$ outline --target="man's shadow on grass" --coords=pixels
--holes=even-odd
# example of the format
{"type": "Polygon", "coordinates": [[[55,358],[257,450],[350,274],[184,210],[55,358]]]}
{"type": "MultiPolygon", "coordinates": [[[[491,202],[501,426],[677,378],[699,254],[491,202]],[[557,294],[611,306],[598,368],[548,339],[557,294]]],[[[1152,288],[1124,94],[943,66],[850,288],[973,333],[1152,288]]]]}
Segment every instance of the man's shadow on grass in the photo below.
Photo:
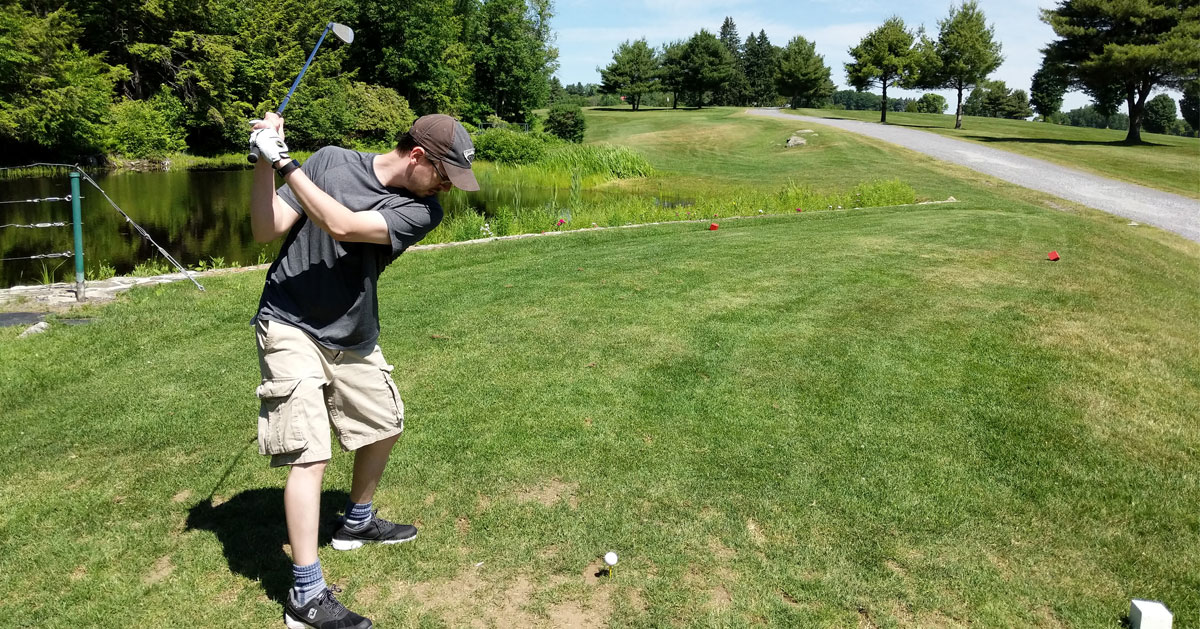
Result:
{"type": "MultiPolygon", "coordinates": [[[[206,530],[214,532],[221,543],[231,571],[261,582],[267,596],[280,604],[284,602],[292,585],[292,561],[282,548],[288,541],[283,503],[283,488],[261,488],[246,490],[215,506],[211,496],[190,508],[187,523],[188,530],[206,530]]],[[[325,524],[334,521],[348,498],[348,492],[336,490],[322,491],[318,545],[323,546],[331,541],[332,529],[325,524]]]]}

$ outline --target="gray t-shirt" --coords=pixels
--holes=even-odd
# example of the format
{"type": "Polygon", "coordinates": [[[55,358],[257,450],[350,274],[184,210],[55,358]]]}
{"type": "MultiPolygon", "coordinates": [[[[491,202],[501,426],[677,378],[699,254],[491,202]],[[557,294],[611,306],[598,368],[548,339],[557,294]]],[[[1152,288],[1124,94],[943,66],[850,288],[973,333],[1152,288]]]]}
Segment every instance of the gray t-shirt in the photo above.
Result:
{"type": "Polygon", "coordinates": [[[327,348],[367,353],[374,349],[379,335],[377,284],[379,274],[408,247],[418,242],[443,219],[442,209],[435,196],[415,197],[405,189],[383,186],[371,168],[376,155],[328,146],[313,154],[301,168],[317,186],[352,211],[379,211],[387,222],[391,235],[391,245],[337,241],[309,219],[287,184],[278,189],[279,196],[301,215],[286,237],[278,257],[269,269],[256,316],[297,326],[327,348]]]}

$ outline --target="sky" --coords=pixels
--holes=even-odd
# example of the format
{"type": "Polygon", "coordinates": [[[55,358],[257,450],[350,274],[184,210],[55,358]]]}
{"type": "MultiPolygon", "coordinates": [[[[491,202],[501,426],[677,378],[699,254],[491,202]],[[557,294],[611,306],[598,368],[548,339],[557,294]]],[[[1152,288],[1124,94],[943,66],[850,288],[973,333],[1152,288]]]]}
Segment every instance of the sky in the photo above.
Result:
{"type": "MultiPolygon", "coordinates": [[[[614,50],[624,41],[645,38],[651,46],[688,38],[703,27],[717,35],[726,16],[733,18],[741,41],[764,30],[773,45],[782,46],[798,34],[813,42],[832,72],[832,79],[839,89],[848,89],[843,64],[850,61],[848,50],[892,15],[899,15],[911,29],[923,25],[928,33],[936,37],[938,21],[948,15],[952,0],[916,1],[904,3],[864,0],[556,0],[552,26],[556,32],[560,66],[556,75],[563,84],[600,83],[598,68],[610,64],[614,50]]],[[[1057,3],[1050,0],[979,0],[979,4],[1002,47],[1003,63],[989,78],[1004,81],[1009,88],[1029,90],[1031,78],[1041,64],[1041,49],[1055,37],[1051,28],[1040,20],[1040,8],[1053,8],[1057,3]]],[[[1063,112],[1089,104],[1091,99],[1082,93],[1069,92],[1064,99],[1063,112]]],[[[918,97],[922,92],[890,88],[888,96],[918,97]]],[[[953,112],[956,95],[951,90],[937,90],[949,103],[948,112],[953,112]]]]}

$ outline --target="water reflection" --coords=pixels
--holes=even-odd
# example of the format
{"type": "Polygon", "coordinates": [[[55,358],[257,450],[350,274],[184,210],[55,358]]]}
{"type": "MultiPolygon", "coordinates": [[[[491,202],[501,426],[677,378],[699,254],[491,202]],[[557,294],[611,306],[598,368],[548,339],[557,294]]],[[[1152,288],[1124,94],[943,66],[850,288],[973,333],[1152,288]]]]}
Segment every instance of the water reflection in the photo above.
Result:
{"type": "MultiPolygon", "coordinates": [[[[91,174],[112,200],[181,263],[190,267],[215,259],[231,264],[247,265],[272,260],[280,243],[258,244],[252,236],[247,210],[253,175],[251,170],[91,174]]],[[[0,228],[0,258],[15,258],[72,250],[71,209],[69,202],[5,203],[14,200],[68,196],[70,189],[66,170],[61,175],[0,180],[0,224],[69,223],[64,227],[36,229],[14,227],[0,228]]],[[[85,268],[95,273],[101,264],[114,268],[117,274],[129,274],[138,263],[161,256],[87,181],[81,182],[85,268]]],[[[638,193],[589,189],[490,185],[478,192],[466,193],[457,189],[441,198],[448,217],[458,212],[478,212],[490,216],[499,208],[567,207],[618,196],[647,196],[665,208],[691,205],[688,200],[662,196],[656,192],[638,193]]],[[[5,286],[42,283],[49,276],[56,281],[73,280],[74,261],[66,259],[0,261],[0,282],[5,286]]]]}

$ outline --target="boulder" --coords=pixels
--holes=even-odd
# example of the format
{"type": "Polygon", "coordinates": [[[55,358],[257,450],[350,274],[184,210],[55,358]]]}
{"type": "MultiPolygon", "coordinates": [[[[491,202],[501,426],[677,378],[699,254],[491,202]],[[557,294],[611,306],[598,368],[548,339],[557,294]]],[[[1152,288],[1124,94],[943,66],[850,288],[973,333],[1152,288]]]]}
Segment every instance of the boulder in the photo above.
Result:
{"type": "Polygon", "coordinates": [[[807,144],[807,142],[805,139],[798,136],[792,136],[788,141],[786,145],[789,148],[797,146],[803,146],[807,144]]]}

